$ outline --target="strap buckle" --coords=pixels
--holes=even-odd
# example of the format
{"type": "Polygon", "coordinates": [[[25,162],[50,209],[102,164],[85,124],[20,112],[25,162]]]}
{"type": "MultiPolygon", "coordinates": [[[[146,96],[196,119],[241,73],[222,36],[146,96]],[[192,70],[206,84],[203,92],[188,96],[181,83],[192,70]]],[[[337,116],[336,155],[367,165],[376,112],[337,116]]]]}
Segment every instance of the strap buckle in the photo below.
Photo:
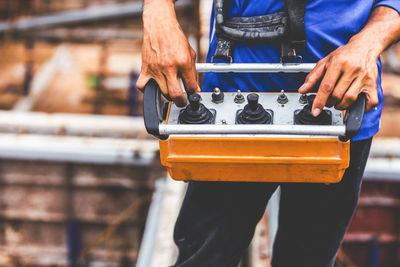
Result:
{"type": "Polygon", "coordinates": [[[217,42],[217,45],[214,56],[212,56],[211,61],[211,63],[214,63],[214,59],[218,59],[227,60],[231,63],[233,62],[233,45],[231,41],[219,38],[217,42]]]}
{"type": "Polygon", "coordinates": [[[302,56],[297,54],[296,50],[297,49],[289,44],[283,42],[281,46],[281,53],[280,62],[281,64],[292,63],[303,63],[303,60],[302,56]]]}

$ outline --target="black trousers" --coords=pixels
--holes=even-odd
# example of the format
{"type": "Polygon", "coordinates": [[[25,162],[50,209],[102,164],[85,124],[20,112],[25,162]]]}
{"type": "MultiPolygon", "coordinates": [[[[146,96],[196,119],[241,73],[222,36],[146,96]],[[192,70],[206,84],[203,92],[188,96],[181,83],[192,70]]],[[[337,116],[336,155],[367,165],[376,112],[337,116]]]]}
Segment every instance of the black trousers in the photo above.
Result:
{"type": "Polygon", "coordinates": [[[350,152],[350,165],[340,183],[327,185],[323,184],[291,184],[228,182],[190,182],[175,226],[174,239],[180,252],[175,267],[237,267],[244,250],[248,247],[254,234],[255,227],[265,211],[268,200],[277,187],[281,186],[281,193],[278,232],[277,232],[273,249],[272,262],[273,267],[332,267],[338,250],[357,204],[362,177],[370,149],[371,139],[351,143],[350,152]]]}

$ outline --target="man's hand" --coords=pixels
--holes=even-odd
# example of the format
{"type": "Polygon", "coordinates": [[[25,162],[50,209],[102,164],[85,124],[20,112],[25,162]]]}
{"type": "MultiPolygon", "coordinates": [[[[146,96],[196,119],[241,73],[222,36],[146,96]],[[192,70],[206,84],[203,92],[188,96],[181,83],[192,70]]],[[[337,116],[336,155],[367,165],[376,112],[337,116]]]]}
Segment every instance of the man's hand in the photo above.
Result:
{"type": "Polygon", "coordinates": [[[303,94],[309,92],[322,78],[312,109],[312,114],[317,117],[325,105],[329,107],[334,106],[336,109],[343,110],[350,106],[357,98],[362,90],[367,96],[367,111],[371,110],[374,106],[378,105],[377,84],[378,69],[377,68],[377,58],[369,55],[368,49],[361,44],[355,43],[350,43],[340,47],[319,62],[313,70],[306,78],[304,85],[298,91],[303,94]]]}
{"type": "Polygon", "coordinates": [[[367,98],[366,113],[379,104],[377,89],[377,80],[378,74],[377,61],[381,53],[394,42],[400,38],[400,15],[394,10],[387,7],[378,7],[373,12],[367,24],[360,33],[352,37],[348,44],[338,48],[320,61],[313,70],[306,78],[305,82],[299,89],[299,93],[304,94],[311,91],[320,81],[320,85],[312,109],[312,114],[317,117],[325,105],[329,107],[334,106],[341,111],[348,108],[357,98],[362,91],[366,94],[367,98]]]}
{"type": "Polygon", "coordinates": [[[187,92],[192,93],[199,92],[200,90],[197,83],[195,65],[196,54],[189,44],[176,18],[173,1],[171,0],[145,0],[143,15],[144,33],[142,51],[142,64],[141,73],[136,84],[137,88],[143,91],[145,85],[152,77],[158,83],[164,96],[174,101],[177,106],[184,106],[186,102],[180,83],[180,78],[182,78],[183,83],[187,92]]]}

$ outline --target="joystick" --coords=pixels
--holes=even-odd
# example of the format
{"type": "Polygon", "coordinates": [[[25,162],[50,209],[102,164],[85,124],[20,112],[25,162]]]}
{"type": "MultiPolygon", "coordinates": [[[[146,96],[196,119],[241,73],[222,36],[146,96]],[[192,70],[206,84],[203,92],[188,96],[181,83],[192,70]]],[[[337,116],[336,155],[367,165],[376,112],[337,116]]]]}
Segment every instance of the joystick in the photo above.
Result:
{"type": "Polygon", "coordinates": [[[315,97],[315,95],[310,95],[308,96],[307,97],[307,104],[300,110],[296,110],[294,117],[294,120],[295,124],[312,125],[331,125],[332,123],[332,118],[331,111],[327,110],[322,110],[320,114],[316,117],[313,116],[311,110],[315,97]]]}
{"type": "Polygon", "coordinates": [[[239,124],[271,124],[272,122],[272,117],[271,112],[273,111],[268,111],[264,109],[262,105],[258,103],[259,97],[257,94],[252,93],[247,96],[247,99],[248,103],[244,108],[243,110],[239,110],[236,119],[236,123],[239,124]]]}
{"type": "Polygon", "coordinates": [[[201,98],[200,95],[196,94],[191,94],[193,95],[189,95],[188,99],[189,101],[189,105],[187,105],[185,109],[181,110],[180,114],[178,119],[180,124],[210,124],[214,123],[214,116],[213,112],[208,109],[201,103],[200,102],[201,98]]]}

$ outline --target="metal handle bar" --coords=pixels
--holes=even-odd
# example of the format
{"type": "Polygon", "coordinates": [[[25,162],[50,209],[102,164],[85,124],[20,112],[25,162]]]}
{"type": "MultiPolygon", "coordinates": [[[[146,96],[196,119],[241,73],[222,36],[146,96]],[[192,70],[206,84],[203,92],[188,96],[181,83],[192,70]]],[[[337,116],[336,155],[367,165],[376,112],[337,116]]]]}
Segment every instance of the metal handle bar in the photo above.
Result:
{"type": "Polygon", "coordinates": [[[159,135],[182,134],[275,134],[298,135],[308,135],[331,136],[344,136],[346,132],[346,128],[344,125],[340,126],[326,126],[304,125],[248,125],[244,124],[236,125],[217,125],[193,124],[189,125],[185,124],[172,125],[168,124],[159,124],[159,135]]]}
{"type": "MultiPolygon", "coordinates": [[[[160,98],[160,89],[155,80],[151,79],[145,86],[143,104],[144,121],[147,131],[151,134],[161,139],[167,139],[169,134],[282,134],[305,135],[325,135],[340,136],[342,140],[347,140],[357,135],[361,127],[366,103],[366,97],[364,93],[360,94],[357,100],[348,110],[346,114],[344,126],[324,126],[302,125],[192,125],[170,125],[160,124],[161,118],[159,102],[160,98]]],[[[198,63],[196,66],[198,72],[266,72],[270,73],[285,72],[289,73],[304,72],[309,72],[314,68],[316,64],[307,63],[299,64],[284,64],[262,63],[232,63],[228,64],[222,63],[198,63]]]]}
{"type": "Polygon", "coordinates": [[[290,63],[283,64],[279,63],[196,63],[196,68],[197,72],[224,72],[259,73],[279,73],[277,72],[294,73],[303,72],[305,73],[310,72],[317,65],[314,63],[304,63],[300,64],[290,63]]]}

